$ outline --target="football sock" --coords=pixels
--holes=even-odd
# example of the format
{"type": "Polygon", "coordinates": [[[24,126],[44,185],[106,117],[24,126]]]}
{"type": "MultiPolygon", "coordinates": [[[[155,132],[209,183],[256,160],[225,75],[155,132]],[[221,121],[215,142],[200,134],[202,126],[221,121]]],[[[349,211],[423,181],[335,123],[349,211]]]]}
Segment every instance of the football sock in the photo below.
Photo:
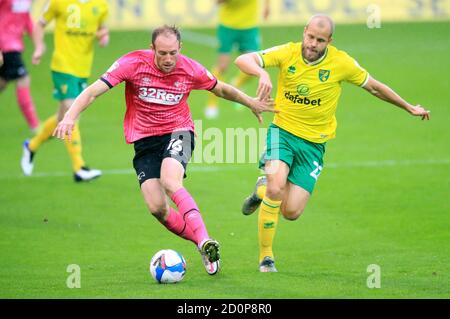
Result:
{"type": "MultiPolygon", "coordinates": [[[[209,94],[208,96],[207,103],[207,107],[210,108],[216,108],[218,105],[218,97],[214,94],[209,94]]],[[[215,68],[212,70],[212,74],[218,79],[216,80],[222,80],[223,76],[224,75],[220,73],[217,68],[215,68]]]]}
{"type": "Polygon", "coordinates": [[[178,236],[191,241],[195,244],[197,244],[195,238],[193,231],[191,229],[186,223],[181,215],[176,210],[171,207],[170,207],[168,216],[164,224],[163,225],[170,231],[178,236]]]}
{"type": "Polygon", "coordinates": [[[205,225],[196,203],[192,197],[189,193],[185,188],[182,188],[177,191],[171,196],[172,201],[175,203],[185,222],[189,228],[193,231],[195,240],[198,247],[204,240],[209,238],[205,225]]]}
{"type": "Polygon", "coordinates": [[[259,256],[260,263],[264,257],[267,256],[273,258],[273,253],[272,248],[280,211],[281,201],[272,200],[265,196],[264,197],[260,207],[258,219],[258,234],[260,255],[259,256]]]}
{"type": "Polygon", "coordinates": [[[31,139],[29,144],[29,148],[32,152],[36,152],[42,143],[46,141],[51,137],[53,132],[57,125],[57,115],[53,115],[44,122],[41,128],[37,134],[31,139]]]}
{"type": "Polygon", "coordinates": [[[242,72],[238,72],[240,73],[232,80],[231,84],[237,88],[240,88],[248,82],[248,81],[253,77],[242,72]]]}
{"type": "Polygon", "coordinates": [[[17,86],[16,89],[16,95],[18,103],[23,114],[28,124],[31,129],[35,129],[39,126],[39,121],[36,113],[34,104],[31,96],[29,87],[17,86]]]}
{"type": "Polygon", "coordinates": [[[74,172],[76,172],[86,165],[82,157],[82,146],[80,132],[78,123],[76,123],[73,130],[72,135],[72,139],[69,143],[67,136],[64,140],[64,142],[68,151],[70,157],[72,161],[72,167],[74,172]]]}
{"type": "Polygon", "coordinates": [[[263,199],[265,195],[266,189],[266,185],[259,185],[256,191],[256,194],[258,198],[263,199]]]}

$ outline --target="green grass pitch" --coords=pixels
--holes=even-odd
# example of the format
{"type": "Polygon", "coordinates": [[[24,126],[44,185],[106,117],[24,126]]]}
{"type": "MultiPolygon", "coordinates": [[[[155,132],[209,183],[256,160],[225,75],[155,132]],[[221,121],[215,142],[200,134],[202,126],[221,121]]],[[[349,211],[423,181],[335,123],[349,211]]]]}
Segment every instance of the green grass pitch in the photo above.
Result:
{"type": "MultiPolygon", "coordinates": [[[[123,85],[101,97],[82,115],[81,126],[85,159],[90,166],[104,170],[104,176],[89,184],[76,184],[72,181],[70,161],[61,141],[51,140],[36,154],[34,177],[23,177],[20,170],[21,144],[30,134],[16,104],[13,87],[9,87],[0,97],[0,279],[0,298],[289,298],[450,298],[450,207],[449,203],[450,167],[449,131],[450,101],[449,81],[450,23],[419,23],[415,24],[383,24],[382,29],[369,29],[363,25],[337,26],[334,44],[354,57],[376,78],[388,84],[409,101],[422,104],[431,110],[431,121],[423,122],[371,96],[362,89],[345,84],[338,110],[338,137],[327,144],[325,165],[314,194],[302,217],[294,223],[281,218],[274,246],[278,274],[262,274],[258,272],[257,215],[243,216],[240,211],[242,201],[252,189],[259,172],[255,164],[190,164],[185,185],[195,198],[202,212],[210,234],[222,243],[222,272],[214,278],[206,274],[194,246],[166,231],[147,211],[132,169],[133,148],[124,142],[122,124],[124,109],[123,85]],[[176,285],[160,285],[151,280],[148,270],[149,260],[156,251],[166,248],[178,250],[186,257],[188,270],[183,281],[176,285]],[[78,264],[81,270],[81,289],[69,289],[66,285],[69,264],[78,264]],[[371,273],[366,268],[372,264],[380,265],[381,288],[368,289],[366,282],[371,273]]],[[[32,79],[32,90],[39,115],[42,121],[55,112],[58,103],[53,99],[49,67],[52,45],[47,36],[48,52],[40,66],[31,66],[29,41],[25,57],[32,79]]],[[[203,131],[208,128],[259,127],[249,111],[236,111],[231,103],[221,102],[221,117],[217,120],[204,120],[203,109],[208,93],[203,91],[191,94],[190,105],[194,119],[203,121],[203,131]]],[[[148,46],[148,32],[113,32],[108,49],[97,49],[91,82],[99,76],[123,53],[148,46]]],[[[300,39],[302,27],[262,28],[264,48],[300,39]]],[[[214,48],[185,40],[182,51],[210,68],[216,57],[214,48]]],[[[214,29],[189,30],[213,37],[214,29]]],[[[244,89],[254,95],[256,85],[255,80],[244,89]]],[[[233,66],[227,74],[228,81],[237,70],[233,66]]],[[[265,126],[271,121],[271,114],[265,116],[265,126]]]]}

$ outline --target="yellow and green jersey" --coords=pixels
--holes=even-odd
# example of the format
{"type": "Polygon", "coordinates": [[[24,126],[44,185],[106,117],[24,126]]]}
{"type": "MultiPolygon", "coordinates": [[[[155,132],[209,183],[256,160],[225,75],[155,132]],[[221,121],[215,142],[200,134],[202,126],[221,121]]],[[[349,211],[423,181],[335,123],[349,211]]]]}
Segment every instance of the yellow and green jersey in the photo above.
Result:
{"type": "Polygon", "coordinates": [[[258,52],[263,67],[277,66],[279,68],[278,85],[275,102],[275,108],[281,112],[275,114],[273,123],[287,131],[306,140],[316,143],[322,143],[335,137],[337,123],[335,115],[341,91],[341,84],[345,81],[362,87],[367,83],[369,76],[368,72],[364,69],[351,57],[347,53],[329,45],[324,56],[313,64],[309,63],[302,58],[302,43],[294,43],[289,43],[258,52]]]}
{"type": "Polygon", "coordinates": [[[260,14],[259,5],[259,0],[228,0],[220,5],[219,10],[219,23],[227,27],[235,29],[247,29],[256,27],[258,23],[260,14]]]}
{"type": "Polygon", "coordinates": [[[105,21],[108,14],[108,5],[107,0],[50,0],[41,18],[46,24],[55,19],[54,42],[54,50],[51,65],[51,69],[58,72],[70,74],[82,78],[86,78],[90,76],[92,63],[94,54],[94,41],[96,37],[96,32],[105,21]]]}

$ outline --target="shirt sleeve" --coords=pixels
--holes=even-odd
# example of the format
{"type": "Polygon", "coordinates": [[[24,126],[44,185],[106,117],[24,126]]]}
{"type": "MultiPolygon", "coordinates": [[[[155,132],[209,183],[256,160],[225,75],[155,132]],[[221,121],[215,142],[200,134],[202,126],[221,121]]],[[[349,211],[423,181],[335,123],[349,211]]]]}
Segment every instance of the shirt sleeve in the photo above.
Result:
{"type": "Polygon", "coordinates": [[[49,0],[45,6],[44,9],[41,19],[41,21],[45,22],[46,24],[53,20],[55,18],[57,10],[56,5],[57,7],[56,1],[52,0],[49,0]]]}
{"type": "Polygon", "coordinates": [[[99,21],[100,22],[99,24],[100,26],[105,24],[106,21],[109,15],[109,8],[107,4],[106,6],[105,4],[104,9],[99,21]]]}
{"type": "Polygon", "coordinates": [[[290,43],[270,48],[257,52],[258,55],[260,59],[260,64],[263,68],[275,66],[281,66],[284,60],[288,59],[290,54],[290,43]]]}
{"type": "Polygon", "coordinates": [[[197,70],[195,75],[195,79],[193,89],[196,90],[213,90],[217,83],[217,79],[204,67],[202,65],[198,64],[197,70]]]}
{"type": "Polygon", "coordinates": [[[132,78],[132,76],[134,73],[136,63],[136,59],[125,55],[114,62],[108,70],[99,78],[111,88],[114,87],[122,82],[132,78]]]}
{"type": "Polygon", "coordinates": [[[363,87],[367,82],[369,78],[369,74],[365,69],[361,67],[357,61],[351,57],[347,55],[346,58],[346,73],[345,71],[346,76],[344,80],[355,85],[363,87]]]}

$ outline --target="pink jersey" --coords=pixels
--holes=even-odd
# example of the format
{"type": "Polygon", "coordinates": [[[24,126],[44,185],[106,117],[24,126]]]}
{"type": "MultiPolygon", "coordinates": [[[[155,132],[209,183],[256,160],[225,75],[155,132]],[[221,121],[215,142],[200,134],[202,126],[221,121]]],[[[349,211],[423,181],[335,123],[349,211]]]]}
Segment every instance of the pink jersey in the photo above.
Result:
{"type": "Polygon", "coordinates": [[[179,55],[175,69],[167,74],[159,70],[154,62],[154,50],[140,50],[126,54],[114,63],[101,79],[111,88],[124,81],[126,82],[125,95],[127,107],[124,122],[124,131],[127,144],[131,143],[148,136],[159,136],[181,130],[194,130],[194,125],[187,101],[189,95],[192,90],[213,90],[218,80],[199,63],[183,55],[179,55]]]}
{"type": "Polygon", "coordinates": [[[11,52],[16,51],[20,52],[24,51],[23,34],[26,31],[30,36],[33,29],[33,23],[30,14],[32,0],[0,0],[0,50],[3,52],[11,52]]]}

